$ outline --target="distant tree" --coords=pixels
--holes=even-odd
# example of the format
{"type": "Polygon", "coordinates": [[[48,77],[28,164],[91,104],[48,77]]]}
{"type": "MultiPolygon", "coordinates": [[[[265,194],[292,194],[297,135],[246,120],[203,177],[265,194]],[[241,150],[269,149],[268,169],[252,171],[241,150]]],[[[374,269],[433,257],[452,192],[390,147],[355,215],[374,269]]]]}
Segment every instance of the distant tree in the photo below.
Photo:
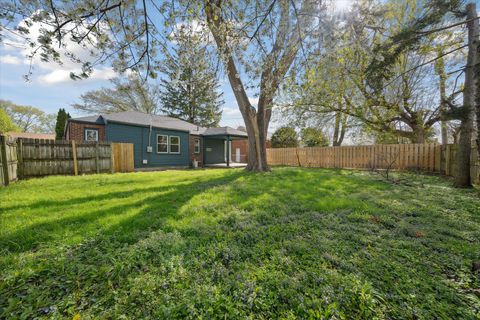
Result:
{"type": "Polygon", "coordinates": [[[4,110],[9,116],[12,120],[15,126],[17,126],[20,131],[25,132],[44,133],[48,133],[52,132],[53,124],[53,119],[52,115],[47,114],[43,111],[37,108],[32,106],[28,106],[18,105],[10,101],[6,100],[0,100],[0,108],[4,110]]]}
{"type": "Polygon", "coordinates": [[[271,138],[272,147],[274,148],[297,147],[298,145],[298,140],[297,133],[294,128],[290,127],[281,127],[274,132],[271,138]]]}
{"type": "Polygon", "coordinates": [[[14,131],[18,131],[18,127],[16,127],[11,119],[4,109],[0,108],[0,133],[4,133],[14,131]]]}
{"type": "Polygon", "coordinates": [[[55,127],[56,139],[59,140],[63,139],[63,136],[66,123],[69,118],[71,118],[70,114],[66,112],[64,108],[60,108],[57,114],[55,127]]]}
{"type": "Polygon", "coordinates": [[[306,127],[308,128],[303,128],[300,133],[302,143],[307,147],[321,147],[328,146],[329,142],[327,138],[324,133],[320,129],[311,127],[306,127]]]}
{"type": "Polygon", "coordinates": [[[109,113],[134,110],[150,114],[156,114],[159,110],[158,106],[159,102],[159,93],[158,86],[143,81],[133,74],[124,78],[116,78],[111,80],[114,86],[113,88],[104,88],[90,91],[80,96],[82,103],[77,103],[71,104],[75,109],[90,113],[109,113]]]}
{"type": "Polygon", "coordinates": [[[170,116],[188,121],[201,126],[209,127],[213,127],[217,126],[221,118],[222,111],[221,108],[224,102],[222,98],[223,92],[219,91],[220,84],[218,80],[216,67],[209,57],[207,48],[202,37],[189,27],[183,26],[172,36],[177,44],[172,55],[169,54],[163,67],[162,71],[166,74],[166,78],[161,80],[161,93],[162,111],[170,116]]]}
{"type": "Polygon", "coordinates": [[[56,129],[56,121],[57,115],[54,113],[50,113],[52,114],[45,114],[43,118],[42,127],[42,128],[41,132],[48,133],[54,133],[56,129]]]}

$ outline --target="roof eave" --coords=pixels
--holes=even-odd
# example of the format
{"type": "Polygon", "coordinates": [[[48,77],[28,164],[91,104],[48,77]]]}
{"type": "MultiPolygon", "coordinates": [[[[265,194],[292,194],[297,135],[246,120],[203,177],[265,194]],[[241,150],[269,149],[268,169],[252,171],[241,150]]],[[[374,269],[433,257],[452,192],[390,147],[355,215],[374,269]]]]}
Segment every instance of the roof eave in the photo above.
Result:
{"type": "Polygon", "coordinates": [[[106,123],[98,123],[95,121],[90,121],[78,119],[74,119],[72,118],[67,120],[67,123],[72,122],[79,123],[94,124],[99,125],[103,125],[106,123]]]}

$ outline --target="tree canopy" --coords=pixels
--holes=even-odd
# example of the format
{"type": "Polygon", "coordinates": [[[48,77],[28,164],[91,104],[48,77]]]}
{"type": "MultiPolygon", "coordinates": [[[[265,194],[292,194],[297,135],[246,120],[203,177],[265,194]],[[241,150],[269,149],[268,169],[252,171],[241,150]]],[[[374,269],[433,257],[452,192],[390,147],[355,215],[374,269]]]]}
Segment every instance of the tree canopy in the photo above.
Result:
{"type": "Polygon", "coordinates": [[[18,130],[23,132],[44,133],[51,133],[54,131],[55,121],[55,115],[45,113],[45,112],[38,108],[31,106],[18,105],[10,101],[6,100],[0,100],[0,109],[3,109],[8,115],[11,119],[18,130]]]}
{"type": "Polygon", "coordinates": [[[204,127],[213,127],[217,126],[220,120],[222,112],[221,108],[224,102],[222,97],[224,93],[219,90],[218,69],[208,52],[203,35],[195,33],[191,26],[181,26],[172,37],[175,39],[176,45],[172,54],[167,54],[165,63],[160,69],[167,76],[160,80],[160,94],[161,110],[168,115],[174,117],[179,118],[204,127]]]}
{"type": "Polygon", "coordinates": [[[133,74],[124,78],[119,77],[111,80],[114,88],[103,88],[87,92],[80,96],[82,102],[71,104],[74,108],[80,111],[91,113],[109,113],[134,110],[151,114],[155,114],[160,111],[159,106],[160,93],[158,86],[143,81],[133,74]]]}
{"type": "Polygon", "coordinates": [[[301,140],[302,144],[307,147],[324,147],[329,145],[329,142],[327,138],[324,133],[320,129],[311,127],[305,127],[307,128],[302,128],[300,132],[301,140]]]}
{"type": "Polygon", "coordinates": [[[298,137],[297,133],[294,128],[290,127],[281,127],[274,132],[271,138],[271,144],[273,148],[278,148],[297,147],[298,145],[298,137]]]}
{"type": "MultiPolygon", "coordinates": [[[[322,2],[311,0],[281,0],[127,1],[56,1],[41,0],[1,5],[4,13],[0,18],[8,28],[10,22],[21,21],[13,31],[26,39],[34,56],[59,62],[69,59],[83,64],[82,72],[71,75],[72,79],[86,78],[98,66],[108,64],[124,78],[134,74],[146,93],[156,89],[148,81],[155,80],[165,85],[164,110],[172,115],[196,122],[192,106],[206,99],[183,89],[184,82],[199,69],[214,67],[227,78],[245,124],[249,142],[248,170],[269,171],[266,159],[266,139],[273,111],[277,106],[289,115],[282,119],[314,127],[325,124],[325,132],[334,145],[339,145],[358,132],[376,139],[401,142],[426,142],[434,135],[440,124],[444,144],[448,142],[448,121],[457,125],[461,120],[447,114],[464,93],[459,75],[465,71],[464,58],[456,61],[453,56],[466,56],[466,33],[458,29],[467,23],[464,2],[460,0],[424,0],[356,1],[345,15],[332,10],[335,1],[322,2]],[[194,60],[181,57],[189,54],[183,50],[178,34],[186,25],[190,31],[187,38],[191,41],[198,36],[200,44],[194,60]],[[87,48],[90,54],[81,56],[71,49],[72,44],[87,48]],[[38,38],[29,37],[35,24],[40,25],[38,38]],[[251,104],[254,97],[259,103],[251,104]]],[[[111,106],[128,104],[150,113],[158,112],[150,101],[157,98],[145,99],[144,103],[112,101],[111,97],[121,93],[114,88],[83,97],[86,101],[79,108],[88,111],[101,110],[118,110],[111,106]]],[[[215,91],[214,76],[200,83],[209,100],[220,99],[215,91]]],[[[217,117],[218,102],[206,107],[213,118],[217,117]]]]}
{"type": "Polygon", "coordinates": [[[12,132],[19,131],[19,128],[15,126],[12,120],[5,110],[2,108],[0,108],[0,133],[12,132]]]}
{"type": "MultiPolygon", "coordinates": [[[[342,24],[333,22],[331,27],[333,36],[328,42],[328,49],[320,56],[313,56],[308,67],[301,77],[300,83],[293,81],[287,88],[287,94],[291,99],[283,111],[296,119],[302,118],[313,119],[328,119],[335,127],[335,137],[341,129],[351,128],[355,125],[362,125],[364,133],[387,137],[389,141],[400,143],[405,142],[422,143],[428,141],[436,125],[443,119],[441,113],[442,102],[438,83],[432,80],[436,70],[434,63],[426,64],[430,57],[439,55],[439,42],[442,52],[462,49],[463,37],[445,31],[416,40],[416,46],[401,46],[401,50],[396,53],[388,65],[376,66],[380,48],[388,47],[395,35],[428,14],[434,14],[438,20],[440,15],[437,9],[423,5],[417,0],[403,0],[373,5],[369,2],[359,2],[346,22],[342,24]],[[382,85],[373,85],[369,75],[378,67],[381,74],[375,78],[383,77],[382,85]]],[[[442,12],[443,16],[455,7],[447,6],[442,12]]],[[[453,70],[458,67],[458,63],[449,63],[448,67],[453,70]]]]}
{"type": "Polygon", "coordinates": [[[314,25],[319,22],[314,16],[319,16],[323,6],[314,0],[293,1],[232,1],[226,2],[218,0],[163,2],[149,1],[133,2],[121,1],[115,2],[105,1],[98,3],[76,0],[65,2],[42,0],[39,1],[5,4],[2,19],[11,22],[20,18],[25,20],[14,31],[27,39],[33,55],[39,55],[42,60],[60,61],[67,59],[82,62],[82,73],[71,74],[72,80],[88,77],[97,66],[111,63],[115,71],[122,73],[132,71],[142,75],[143,80],[158,78],[163,61],[160,52],[168,49],[169,36],[180,24],[197,24],[214,46],[209,46],[221,60],[224,71],[228,78],[243,118],[249,138],[249,162],[247,169],[257,171],[268,171],[266,160],[266,138],[272,112],[273,101],[280,85],[295,63],[300,58],[299,51],[305,57],[311,50],[308,39],[314,25]],[[72,42],[90,48],[90,57],[81,57],[68,47],[72,42]],[[33,23],[42,23],[37,39],[28,39],[33,23]],[[248,98],[248,94],[258,96],[259,101],[256,107],[252,106],[248,98]],[[68,54],[61,54],[65,48],[68,54]]]}
{"type": "Polygon", "coordinates": [[[65,127],[68,119],[71,118],[70,114],[66,112],[64,108],[60,108],[57,114],[55,128],[56,140],[62,140],[64,135],[65,127]]]}

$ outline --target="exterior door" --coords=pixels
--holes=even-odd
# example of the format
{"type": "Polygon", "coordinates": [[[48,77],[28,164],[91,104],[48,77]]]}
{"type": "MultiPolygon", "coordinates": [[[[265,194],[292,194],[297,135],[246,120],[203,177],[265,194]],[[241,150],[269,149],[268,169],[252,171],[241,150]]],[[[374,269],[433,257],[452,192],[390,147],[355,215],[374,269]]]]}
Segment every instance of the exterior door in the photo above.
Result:
{"type": "Polygon", "coordinates": [[[206,138],[204,140],[205,151],[204,156],[204,163],[207,164],[214,164],[223,163],[225,160],[225,145],[224,140],[220,139],[206,138]]]}
{"type": "Polygon", "coordinates": [[[236,148],[236,162],[239,163],[240,163],[240,148],[236,148]]]}

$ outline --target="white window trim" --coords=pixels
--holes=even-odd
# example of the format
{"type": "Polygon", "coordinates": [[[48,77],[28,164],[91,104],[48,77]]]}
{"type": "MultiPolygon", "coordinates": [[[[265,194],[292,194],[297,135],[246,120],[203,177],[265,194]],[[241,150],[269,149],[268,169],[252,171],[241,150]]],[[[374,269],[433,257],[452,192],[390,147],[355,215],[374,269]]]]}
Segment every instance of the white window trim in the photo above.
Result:
{"type": "Polygon", "coordinates": [[[180,154],[181,152],[181,141],[180,136],[175,136],[173,135],[168,137],[168,149],[169,153],[174,154],[180,154]],[[171,149],[171,138],[177,138],[178,140],[178,152],[172,152],[171,149]]]}
{"type": "Polygon", "coordinates": [[[99,130],[94,128],[85,128],[84,131],[84,140],[87,141],[97,141],[98,143],[99,139],[99,130]],[[87,140],[87,135],[88,137],[87,132],[89,131],[94,131],[96,134],[96,140],[87,140]]]}
{"type": "MultiPolygon", "coordinates": [[[[157,154],[168,154],[169,152],[169,137],[168,135],[158,134],[157,133],[156,140],[157,138],[156,143],[157,154]],[[166,145],[167,147],[167,151],[159,151],[159,144],[158,137],[161,137],[159,136],[166,137],[167,137],[166,145]]],[[[162,144],[164,144],[163,142],[162,144]]]]}
{"type": "Polygon", "coordinates": [[[199,138],[196,138],[194,141],[194,153],[196,154],[200,154],[201,148],[201,143],[199,138]],[[197,149],[198,146],[198,150],[197,149]],[[197,144],[198,142],[198,145],[197,144]]]}

